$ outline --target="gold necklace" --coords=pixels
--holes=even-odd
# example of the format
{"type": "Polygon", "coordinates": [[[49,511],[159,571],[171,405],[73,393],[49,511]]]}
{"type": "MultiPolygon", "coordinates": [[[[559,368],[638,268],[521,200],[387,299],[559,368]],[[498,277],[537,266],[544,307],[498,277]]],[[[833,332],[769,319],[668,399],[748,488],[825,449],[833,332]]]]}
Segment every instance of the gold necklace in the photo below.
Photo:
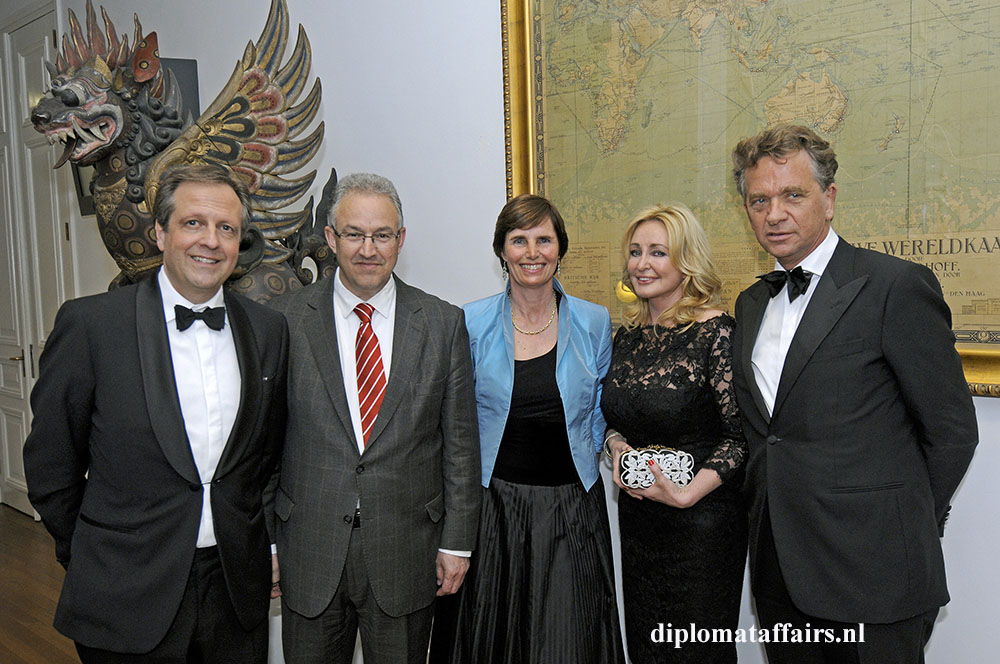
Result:
{"type": "MultiPolygon", "coordinates": [[[[517,325],[514,314],[514,309],[512,301],[510,301],[511,307],[511,319],[514,329],[519,332],[526,335],[537,335],[543,332],[551,325],[555,318],[557,310],[557,306],[555,294],[553,290],[553,302],[550,317],[544,326],[535,331],[528,331],[521,328],[517,325]]],[[[508,298],[510,300],[509,295],[508,298]]]]}

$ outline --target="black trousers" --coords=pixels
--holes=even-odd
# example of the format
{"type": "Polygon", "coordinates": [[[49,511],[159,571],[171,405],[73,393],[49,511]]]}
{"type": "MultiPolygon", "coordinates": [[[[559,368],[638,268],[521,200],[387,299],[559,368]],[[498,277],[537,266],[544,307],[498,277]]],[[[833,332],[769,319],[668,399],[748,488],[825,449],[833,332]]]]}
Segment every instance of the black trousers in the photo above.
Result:
{"type": "Polygon", "coordinates": [[[249,633],[243,629],[235,613],[226,585],[217,547],[197,549],[178,612],[162,641],[148,654],[126,654],[92,648],[76,643],[77,651],[83,664],[266,664],[268,651],[268,620],[263,621],[249,633]]]}
{"type": "Polygon", "coordinates": [[[790,597],[779,565],[768,511],[765,507],[763,520],[758,538],[757,563],[751,582],[759,628],[768,630],[770,634],[795,634],[806,637],[810,642],[785,642],[769,641],[765,646],[769,664],[923,664],[925,647],[938,613],[938,609],[896,622],[884,624],[864,623],[862,635],[858,624],[840,622],[807,615],[798,609],[790,597]],[[852,641],[863,636],[864,642],[852,641]]]}

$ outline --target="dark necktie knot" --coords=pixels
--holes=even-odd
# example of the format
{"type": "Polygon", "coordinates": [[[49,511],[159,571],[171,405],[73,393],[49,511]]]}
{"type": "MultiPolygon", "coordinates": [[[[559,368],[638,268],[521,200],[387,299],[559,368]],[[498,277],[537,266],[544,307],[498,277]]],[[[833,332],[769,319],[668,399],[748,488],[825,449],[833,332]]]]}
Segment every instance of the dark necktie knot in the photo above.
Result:
{"type": "Polygon", "coordinates": [[[178,330],[183,331],[187,329],[197,320],[202,320],[209,328],[217,331],[223,329],[225,321],[225,308],[221,307],[207,308],[200,311],[195,311],[182,305],[175,305],[175,317],[178,330]]]}
{"type": "Polygon", "coordinates": [[[804,270],[800,265],[789,271],[779,269],[766,274],[756,276],[766,283],[771,297],[775,297],[787,283],[789,301],[791,302],[801,295],[805,293],[808,287],[812,273],[804,270]]]}

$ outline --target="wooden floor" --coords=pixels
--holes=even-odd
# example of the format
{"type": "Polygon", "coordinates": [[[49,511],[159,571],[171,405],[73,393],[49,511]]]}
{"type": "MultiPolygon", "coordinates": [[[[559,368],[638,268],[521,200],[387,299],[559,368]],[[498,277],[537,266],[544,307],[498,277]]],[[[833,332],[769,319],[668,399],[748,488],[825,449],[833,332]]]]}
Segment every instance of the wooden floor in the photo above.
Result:
{"type": "Polygon", "coordinates": [[[79,664],[73,643],[55,631],[52,621],[64,574],[62,568],[55,560],[53,541],[40,522],[6,505],[0,505],[0,662],[7,664],[79,664]]]}

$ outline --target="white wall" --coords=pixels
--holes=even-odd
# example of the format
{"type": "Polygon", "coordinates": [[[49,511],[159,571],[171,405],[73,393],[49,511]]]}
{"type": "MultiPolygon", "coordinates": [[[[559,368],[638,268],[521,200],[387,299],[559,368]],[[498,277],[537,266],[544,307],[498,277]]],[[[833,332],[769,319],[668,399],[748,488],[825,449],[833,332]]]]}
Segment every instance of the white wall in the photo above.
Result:
{"type": "MultiPolygon", "coordinates": [[[[490,247],[493,223],[505,199],[499,1],[446,0],[428,3],[382,0],[288,0],[292,24],[303,23],[313,44],[313,74],[322,78],[324,98],[321,114],[326,123],[326,141],[312,167],[320,169],[315,197],[331,165],[343,174],[360,170],[378,171],[394,180],[400,192],[409,233],[397,272],[407,281],[458,304],[498,291],[502,285],[490,247]]],[[[1000,476],[1000,399],[976,399],[982,442],[969,475],[956,498],[944,541],[953,602],[942,612],[928,650],[928,661],[975,662],[993,661],[1000,577],[996,562],[1000,549],[1000,526],[995,516],[1000,500],[994,479],[1000,476]]],[[[161,56],[198,59],[202,107],[208,105],[225,81],[248,40],[256,41],[269,9],[267,0],[224,1],[207,3],[183,0],[167,3],[149,0],[104,0],[120,32],[131,31],[131,12],[139,13],[145,31],[157,30],[161,56]]],[[[83,268],[78,282],[91,284],[91,292],[103,289],[108,278],[98,242],[80,248],[83,268]]],[[[84,16],[85,0],[60,0],[60,22],[65,27],[65,6],[84,16]]],[[[759,648],[748,646],[740,649],[742,662],[763,662],[759,648]]],[[[754,624],[745,598],[742,628],[754,624]]],[[[80,221],[80,235],[85,235],[87,219],[80,221]]],[[[0,22],[9,10],[5,0],[0,22]]]]}
{"type": "Polygon", "coordinates": [[[927,662],[987,662],[996,660],[998,610],[1000,599],[1000,520],[996,515],[1000,506],[1000,489],[997,481],[1000,476],[1000,399],[994,398],[974,398],[979,425],[980,444],[970,469],[953,501],[953,509],[947,523],[943,542],[952,602],[942,610],[927,650],[927,662]]]}

